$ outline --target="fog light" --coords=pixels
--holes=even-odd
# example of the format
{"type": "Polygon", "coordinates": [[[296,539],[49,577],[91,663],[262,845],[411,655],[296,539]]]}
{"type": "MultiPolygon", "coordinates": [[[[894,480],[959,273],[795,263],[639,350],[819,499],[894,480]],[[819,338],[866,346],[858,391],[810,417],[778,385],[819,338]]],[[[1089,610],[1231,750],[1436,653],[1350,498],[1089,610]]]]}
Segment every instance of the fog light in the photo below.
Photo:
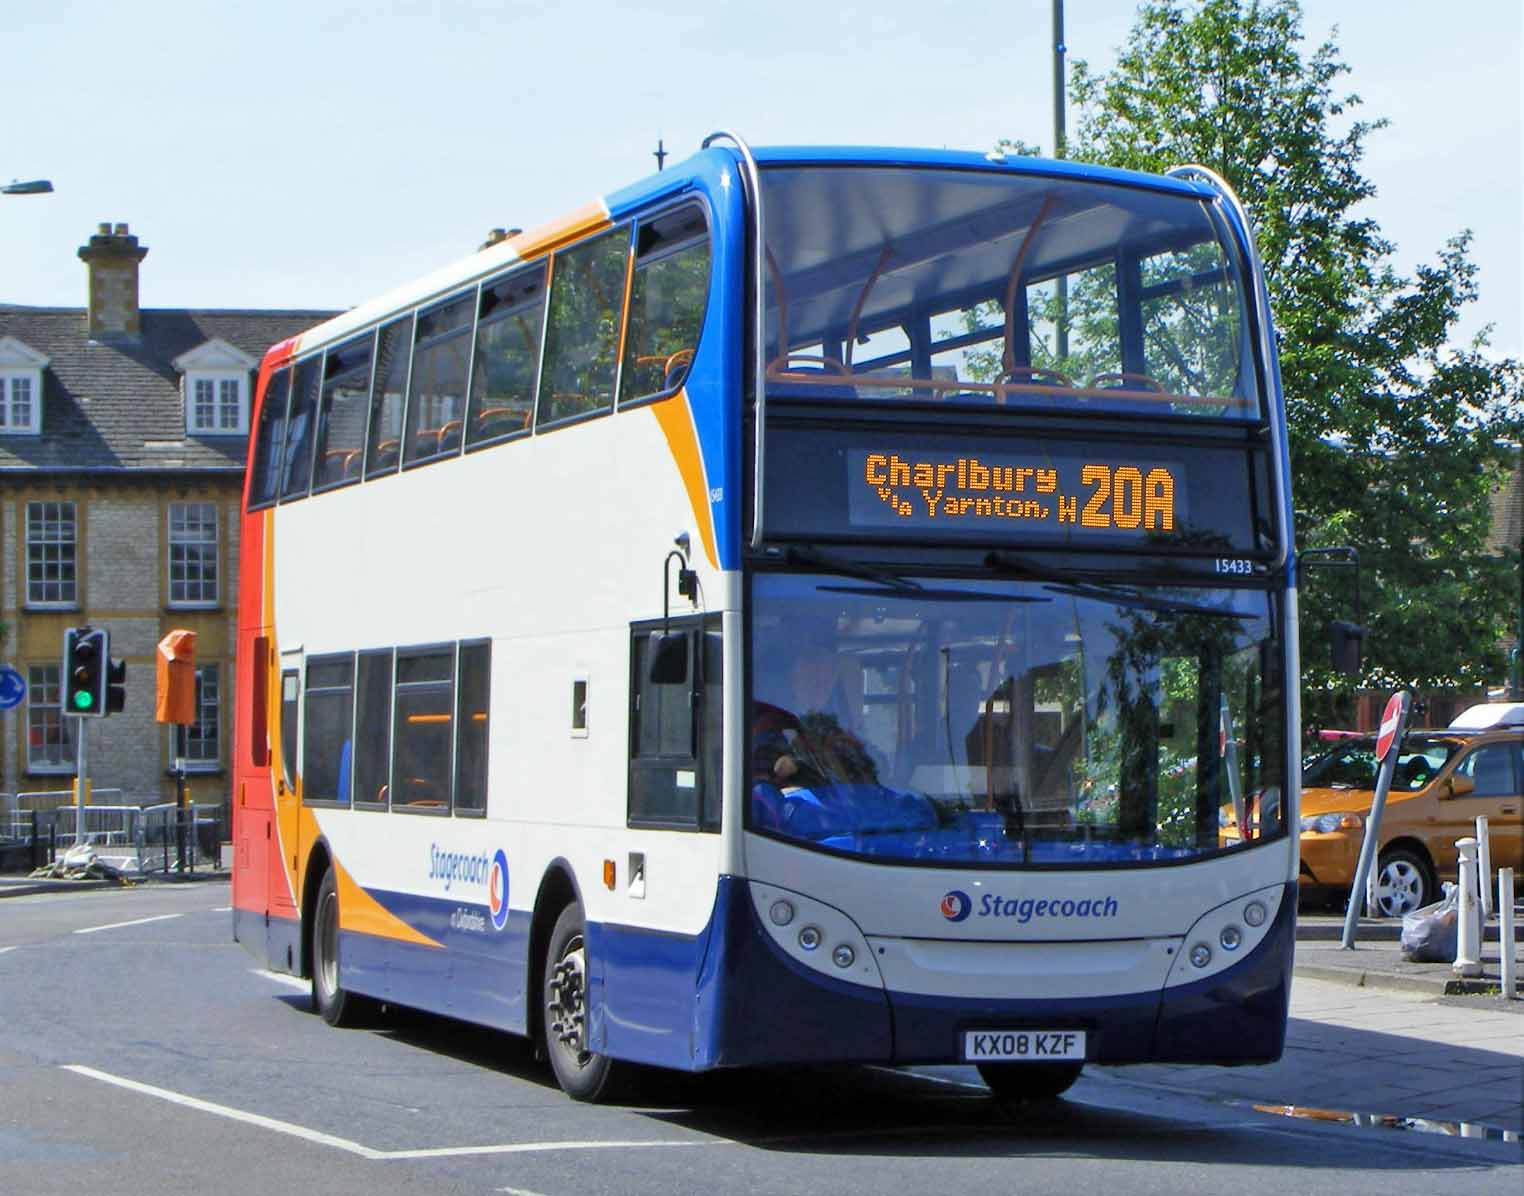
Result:
{"type": "Polygon", "coordinates": [[[832,960],[837,967],[843,969],[850,968],[855,961],[855,952],[848,944],[840,944],[833,949],[832,960]]]}
{"type": "Polygon", "coordinates": [[[1198,968],[1204,968],[1211,962],[1212,954],[1210,947],[1204,943],[1197,943],[1190,950],[1190,960],[1192,965],[1198,968]]]}
{"type": "Polygon", "coordinates": [[[814,926],[806,926],[798,933],[798,942],[801,948],[807,951],[812,951],[818,948],[822,939],[822,932],[814,926]]]}
{"type": "Polygon", "coordinates": [[[795,909],[789,901],[780,899],[772,904],[769,913],[771,921],[776,925],[782,927],[791,923],[795,915],[795,909]]]}
{"type": "Polygon", "coordinates": [[[1243,912],[1245,922],[1251,927],[1257,927],[1263,924],[1268,916],[1268,912],[1264,904],[1257,900],[1249,902],[1243,912]]]}
{"type": "Polygon", "coordinates": [[[1243,938],[1241,930],[1235,925],[1228,925],[1222,929],[1219,938],[1221,944],[1224,949],[1230,951],[1236,950],[1241,944],[1243,938]]]}

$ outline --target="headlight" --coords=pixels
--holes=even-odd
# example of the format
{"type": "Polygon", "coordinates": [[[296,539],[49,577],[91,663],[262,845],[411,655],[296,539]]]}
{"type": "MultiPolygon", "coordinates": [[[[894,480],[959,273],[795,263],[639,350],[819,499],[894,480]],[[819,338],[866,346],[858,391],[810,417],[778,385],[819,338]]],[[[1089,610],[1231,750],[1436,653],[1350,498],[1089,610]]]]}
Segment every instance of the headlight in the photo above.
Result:
{"type": "Polygon", "coordinates": [[[1363,828],[1364,816],[1358,813],[1348,812],[1337,812],[1325,814],[1304,816],[1300,821],[1301,832],[1331,833],[1342,829],[1349,830],[1358,830],[1363,828]]]}

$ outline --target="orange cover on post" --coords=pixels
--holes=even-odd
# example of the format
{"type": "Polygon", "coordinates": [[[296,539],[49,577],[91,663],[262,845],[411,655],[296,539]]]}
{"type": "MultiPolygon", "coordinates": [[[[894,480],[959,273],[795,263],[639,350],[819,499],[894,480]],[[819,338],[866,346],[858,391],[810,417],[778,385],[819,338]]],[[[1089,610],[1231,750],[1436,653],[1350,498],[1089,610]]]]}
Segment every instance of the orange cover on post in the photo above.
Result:
{"type": "Polygon", "coordinates": [[[196,633],[188,630],[173,630],[159,642],[156,657],[156,721],[189,725],[196,721],[195,698],[195,657],[196,633]]]}

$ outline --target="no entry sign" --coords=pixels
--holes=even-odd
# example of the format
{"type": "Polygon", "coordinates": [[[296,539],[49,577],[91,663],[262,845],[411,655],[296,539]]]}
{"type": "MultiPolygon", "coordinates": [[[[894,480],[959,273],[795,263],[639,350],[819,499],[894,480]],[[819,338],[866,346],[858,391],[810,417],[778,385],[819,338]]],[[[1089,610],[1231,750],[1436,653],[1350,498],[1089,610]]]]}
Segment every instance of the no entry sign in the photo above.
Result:
{"type": "Polygon", "coordinates": [[[1385,708],[1381,718],[1376,746],[1376,755],[1378,760],[1384,760],[1391,749],[1400,724],[1405,694],[1400,692],[1391,697],[1385,708]]]}

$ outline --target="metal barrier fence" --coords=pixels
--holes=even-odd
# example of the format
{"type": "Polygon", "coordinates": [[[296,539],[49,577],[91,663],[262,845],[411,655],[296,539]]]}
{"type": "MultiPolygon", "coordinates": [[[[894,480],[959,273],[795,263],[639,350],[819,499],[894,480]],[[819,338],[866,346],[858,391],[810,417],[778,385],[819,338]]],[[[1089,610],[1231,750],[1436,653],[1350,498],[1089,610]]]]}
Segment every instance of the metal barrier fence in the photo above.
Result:
{"type": "MultiPolygon", "coordinates": [[[[229,812],[224,803],[190,803],[182,810],[176,803],[123,802],[121,789],[94,789],[92,797],[116,796],[116,803],[93,802],[84,808],[83,841],[97,849],[97,854],[130,871],[173,871],[218,865],[222,843],[230,838],[229,812]]],[[[77,810],[71,790],[21,794],[0,794],[0,849],[8,843],[21,852],[29,868],[46,866],[80,840],[76,825],[77,810]]]]}
{"type": "Polygon", "coordinates": [[[141,871],[195,871],[197,867],[213,867],[219,862],[221,844],[228,836],[225,807],[220,804],[188,804],[183,809],[173,802],[142,808],[136,843],[138,866],[141,871]]]}

